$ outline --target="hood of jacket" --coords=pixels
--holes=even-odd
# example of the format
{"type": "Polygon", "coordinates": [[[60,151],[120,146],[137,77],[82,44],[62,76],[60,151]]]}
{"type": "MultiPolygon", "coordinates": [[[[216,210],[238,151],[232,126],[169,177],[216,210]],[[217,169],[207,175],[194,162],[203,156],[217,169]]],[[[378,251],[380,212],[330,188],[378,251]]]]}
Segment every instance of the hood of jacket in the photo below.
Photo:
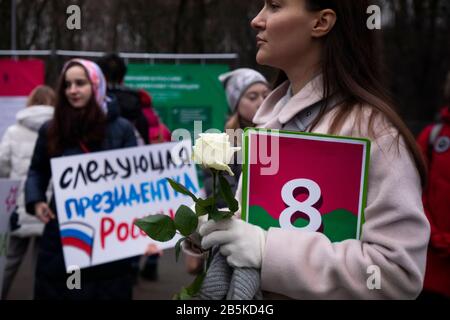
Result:
{"type": "Polygon", "coordinates": [[[35,106],[30,106],[26,108],[19,111],[16,115],[16,119],[19,124],[33,131],[37,132],[42,125],[53,117],[54,107],[50,106],[42,105],[35,106]]]}
{"type": "Polygon", "coordinates": [[[297,94],[293,95],[290,91],[291,86],[289,81],[286,81],[272,91],[264,101],[254,116],[253,121],[257,127],[266,126],[275,129],[280,129],[302,111],[312,105],[322,100],[323,98],[322,74],[317,75],[304,86],[297,94]]]}

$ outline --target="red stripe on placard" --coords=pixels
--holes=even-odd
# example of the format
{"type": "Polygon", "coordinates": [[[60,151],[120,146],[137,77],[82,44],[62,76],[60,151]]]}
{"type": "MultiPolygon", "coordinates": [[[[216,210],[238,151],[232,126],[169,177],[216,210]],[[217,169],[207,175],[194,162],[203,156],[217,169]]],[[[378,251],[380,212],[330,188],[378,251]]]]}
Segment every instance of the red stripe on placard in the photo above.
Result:
{"type": "Polygon", "coordinates": [[[77,238],[69,237],[63,237],[62,240],[63,246],[70,246],[75,247],[83,251],[90,256],[91,256],[92,252],[92,248],[87,244],[81,240],[77,238]]]}

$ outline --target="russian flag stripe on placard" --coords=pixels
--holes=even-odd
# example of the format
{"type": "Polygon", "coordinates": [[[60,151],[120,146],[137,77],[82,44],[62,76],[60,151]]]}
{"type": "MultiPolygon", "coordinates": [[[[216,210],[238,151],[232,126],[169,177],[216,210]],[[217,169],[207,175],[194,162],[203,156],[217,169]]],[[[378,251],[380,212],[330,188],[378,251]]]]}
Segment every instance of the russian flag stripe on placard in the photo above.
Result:
{"type": "Polygon", "coordinates": [[[69,237],[63,237],[62,240],[63,246],[72,246],[77,248],[85,252],[90,256],[91,256],[92,250],[91,246],[90,246],[81,240],[77,238],[69,237]]]}
{"type": "Polygon", "coordinates": [[[73,229],[64,229],[66,230],[61,230],[61,237],[63,238],[67,237],[71,237],[79,239],[84,242],[90,246],[94,245],[93,244],[93,239],[86,234],[81,231],[73,229]]]}
{"type": "Polygon", "coordinates": [[[70,222],[67,222],[62,224],[60,228],[61,228],[61,231],[66,230],[77,230],[81,232],[82,232],[90,237],[93,237],[94,233],[94,229],[90,226],[86,224],[74,221],[70,222]]]}

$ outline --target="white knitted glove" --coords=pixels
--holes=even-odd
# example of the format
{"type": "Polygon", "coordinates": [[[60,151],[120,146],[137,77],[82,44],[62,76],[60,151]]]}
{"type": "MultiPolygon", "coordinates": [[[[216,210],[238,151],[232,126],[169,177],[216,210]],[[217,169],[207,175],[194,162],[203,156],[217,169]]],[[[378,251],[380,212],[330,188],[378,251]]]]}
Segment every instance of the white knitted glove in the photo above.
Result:
{"type": "Polygon", "coordinates": [[[204,249],[208,249],[216,245],[220,245],[220,253],[227,258],[228,264],[233,267],[243,267],[260,269],[264,252],[267,232],[261,228],[236,218],[232,218],[215,222],[211,220],[201,226],[199,230],[200,234],[203,238],[201,244],[204,249]]]}

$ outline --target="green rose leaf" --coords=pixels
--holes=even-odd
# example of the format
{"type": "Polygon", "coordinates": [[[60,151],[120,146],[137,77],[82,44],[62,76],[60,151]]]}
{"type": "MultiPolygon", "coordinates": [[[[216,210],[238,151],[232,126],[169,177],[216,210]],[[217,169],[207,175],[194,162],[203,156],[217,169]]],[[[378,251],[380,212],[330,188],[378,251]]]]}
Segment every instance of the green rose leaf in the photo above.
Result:
{"type": "Polygon", "coordinates": [[[223,199],[224,199],[227,204],[230,211],[234,213],[235,212],[239,209],[239,205],[237,200],[235,199],[231,188],[228,181],[226,179],[223,175],[219,174],[219,178],[220,192],[223,199]]]}
{"type": "Polygon", "coordinates": [[[173,189],[179,193],[190,196],[193,200],[195,202],[199,201],[198,200],[196,196],[187,189],[187,188],[180,184],[169,178],[166,178],[173,189]]]}
{"type": "Polygon", "coordinates": [[[174,295],[173,299],[176,300],[187,300],[191,299],[198,294],[200,290],[204,280],[206,274],[207,273],[203,272],[195,278],[193,282],[187,287],[183,287],[180,292],[174,295]]]}
{"type": "Polygon", "coordinates": [[[207,273],[203,272],[197,276],[189,287],[185,288],[187,289],[187,293],[192,297],[198,294],[200,290],[204,280],[206,274],[207,273]]]}
{"type": "Polygon", "coordinates": [[[166,215],[160,214],[155,214],[135,221],[134,224],[142,230],[151,238],[157,241],[164,242],[171,240],[175,236],[176,230],[174,221],[170,217],[166,215]]]}
{"type": "Polygon", "coordinates": [[[192,298],[187,291],[187,289],[183,287],[180,292],[174,295],[173,300],[190,300],[192,298]]]}
{"type": "Polygon", "coordinates": [[[184,237],[180,239],[179,239],[176,244],[175,247],[176,262],[178,262],[179,256],[181,249],[181,243],[188,238],[184,237]]]}
{"type": "Polygon", "coordinates": [[[200,205],[198,201],[195,205],[195,208],[196,214],[198,217],[208,214],[208,209],[200,205]]]}
{"type": "Polygon", "coordinates": [[[224,211],[226,212],[222,212],[223,218],[224,219],[232,218],[234,214],[233,212],[229,211],[224,211]]]}
{"type": "Polygon", "coordinates": [[[218,221],[223,220],[229,218],[233,216],[233,213],[229,211],[220,211],[216,209],[210,213],[210,218],[217,222],[218,221]]]}
{"type": "Polygon", "coordinates": [[[204,199],[198,199],[198,201],[196,203],[195,208],[197,216],[200,216],[205,215],[212,211],[212,209],[214,202],[214,200],[211,196],[210,198],[204,199]]]}
{"type": "Polygon", "coordinates": [[[177,230],[179,230],[182,235],[186,237],[193,233],[196,229],[198,224],[198,218],[194,212],[188,207],[184,205],[181,205],[178,209],[175,216],[175,226],[177,230]]]}

